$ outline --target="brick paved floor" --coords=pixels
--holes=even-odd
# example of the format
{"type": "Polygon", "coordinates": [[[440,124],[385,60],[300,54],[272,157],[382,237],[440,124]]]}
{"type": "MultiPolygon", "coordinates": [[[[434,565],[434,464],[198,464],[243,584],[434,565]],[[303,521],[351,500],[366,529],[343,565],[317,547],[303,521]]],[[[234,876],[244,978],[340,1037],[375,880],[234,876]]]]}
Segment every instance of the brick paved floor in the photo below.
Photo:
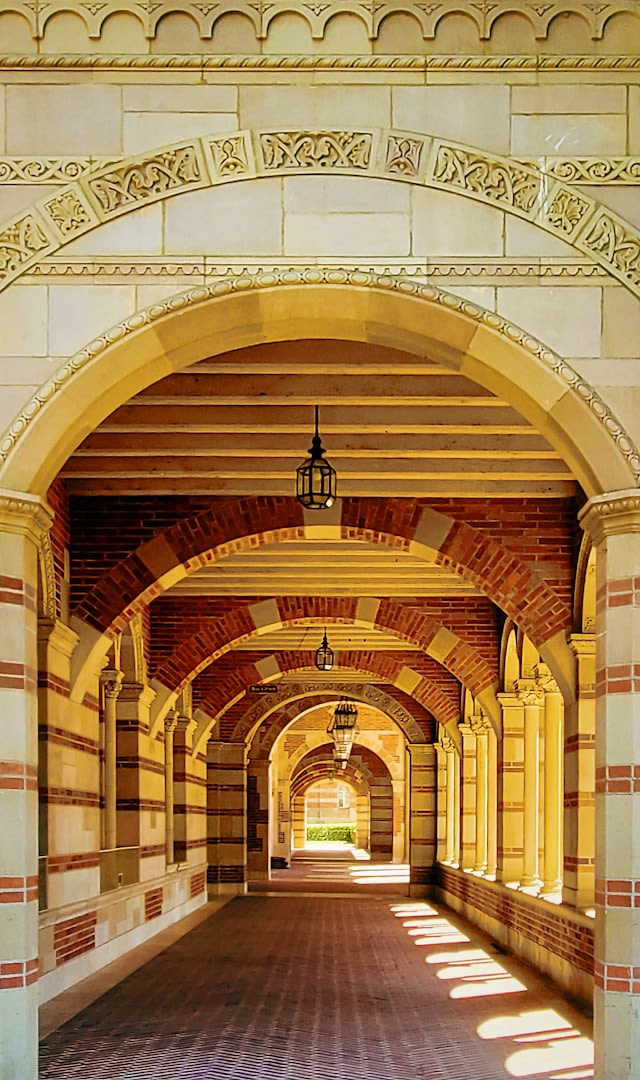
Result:
{"type": "Polygon", "coordinates": [[[345,1080],[498,1080],[514,1076],[550,1080],[576,1080],[592,1076],[588,1021],[528,969],[501,954],[495,946],[456,917],[430,903],[380,896],[257,894],[235,899],[45,1039],[41,1045],[41,1080],[345,1080]]]}

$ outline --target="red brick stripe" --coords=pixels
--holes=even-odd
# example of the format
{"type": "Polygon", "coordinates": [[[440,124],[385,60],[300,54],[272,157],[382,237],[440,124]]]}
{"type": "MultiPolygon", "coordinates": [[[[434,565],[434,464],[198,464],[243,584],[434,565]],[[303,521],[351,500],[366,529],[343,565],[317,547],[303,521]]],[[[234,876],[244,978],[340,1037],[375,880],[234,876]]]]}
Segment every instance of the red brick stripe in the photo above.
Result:
{"type": "Polygon", "coordinates": [[[70,685],[68,681],[64,680],[53,674],[42,671],[38,673],[38,689],[47,689],[66,698],[70,697],[70,685]]]}
{"type": "Polygon", "coordinates": [[[99,853],[88,852],[82,853],[63,854],[47,857],[47,869],[49,873],[60,873],[73,870],[92,868],[96,867],[100,865],[100,857],[99,853]]]}
{"type": "Polygon", "coordinates": [[[0,761],[0,790],[37,790],[38,784],[38,778],[36,766],[25,764],[20,762],[8,761],[0,761]]]}
{"type": "Polygon", "coordinates": [[[23,904],[38,900],[38,875],[34,876],[0,876],[0,904],[23,904]]]}
{"type": "Polygon", "coordinates": [[[636,994],[640,993],[640,967],[620,964],[606,963],[596,960],[594,964],[594,984],[602,990],[636,994]]]}
{"type": "Polygon", "coordinates": [[[22,988],[29,986],[36,982],[38,977],[38,959],[34,958],[26,961],[4,961],[0,962],[0,990],[22,988]]]}
{"type": "Polygon", "coordinates": [[[100,797],[97,793],[64,788],[52,787],[47,789],[41,789],[39,795],[39,800],[41,804],[62,805],[69,805],[89,807],[99,807],[101,803],[100,797]]]}
{"type": "Polygon", "coordinates": [[[34,669],[21,663],[11,662],[0,662],[0,689],[14,689],[32,692],[37,689],[37,676],[34,669]]]}
{"type": "Polygon", "coordinates": [[[595,897],[596,903],[603,907],[634,908],[640,908],[640,879],[604,879],[598,878],[595,882],[595,897]]]}
{"type": "Polygon", "coordinates": [[[99,744],[94,740],[78,734],[74,732],[70,732],[63,729],[45,724],[39,725],[39,737],[41,741],[62,745],[96,756],[99,754],[99,744]]]}
{"type": "Polygon", "coordinates": [[[595,789],[597,794],[629,794],[640,791],[640,764],[629,763],[602,767],[597,767],[595,774],[595,789]]]}
{"type": "Polygon", "coordinates": [[[97,922],[97,911],[92,911],[76,917],[62,921],[54,926],[54,948],[58,966],[78,956],[95,948],[95,934],[97,922]]]}
{"type": "Polygon", "coordinates": [[[630,693],[640,691],[640,664],[629,664],[610,665],[598,671],[596,675],[596,696],[602,696],[606,694],[630,693]]]}
{"type": "Polygon", "coordinates": [[[628,606],[640,606],[640,576],[635,576],[605,582],[598,591],[597,596],[598,606],[610,608],[628,606]]]}

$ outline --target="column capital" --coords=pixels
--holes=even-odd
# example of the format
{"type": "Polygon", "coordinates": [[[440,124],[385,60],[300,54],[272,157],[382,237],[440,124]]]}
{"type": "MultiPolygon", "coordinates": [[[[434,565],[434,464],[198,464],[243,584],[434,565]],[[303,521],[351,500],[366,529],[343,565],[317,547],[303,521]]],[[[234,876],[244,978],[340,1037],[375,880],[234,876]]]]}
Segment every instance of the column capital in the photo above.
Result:
{"type": "Polygon", "coordinates": [[[117,669],[103,669],[100,673],[100,683],[107,698],[117,698],[121,692],[124,676],[123,672],[117,669]]]}
{"type": "Polygon", "coordinates": [[[594,633],[571,634],[568,640],[569,644],[577,658],[588,657],[594,657],[596,650],[596,637],[594,633]]]}
{"type": "Polygon", "coordinates": [[[176,729],[178,721],[178,717],[174,714],[170,714],[165,717],[164,724],[165,733],[169,734],[173,734],[176,729]]]}
{"type": "Polygon", "coordinates": [[[435,759],[435,746],[431,743],[408,743],[407,746],[412,761],[418,761],[421,757],[427,760],[431,760],[435,759]]]}
{"type": "Polygon", "coordinates": [[[633,488],[591,497],[577,516],[581,526],[591,537],[594,545],[598,546],[609,536],[640,532],[640,489],[633,488]]]}
{"type": "Polygon", "coordinates": [[[560,694],[560,690],[558,684],[552,675],[549,668],[546,664],[540,663],[535,666],[534,673],[536,686],[545,694],[560,694]]]}
{"type": "Polygon", "coordinates": [[[24,493],[0,488],[0,531],[27,536],[38,546],[43,536],[50,528],[54,518],[54,513],[45,501],[38,496],[28,493],[24,493]]]}
{"type": "Polygon", "coordinates": [[[503,710],[511,708],[522,708],[522,702],[515,690],[511,691],[506,691],[495,694],[500,705],[503,710]]]}
{"type": "Polygon", "coordinates": [[[71,657],[79,641],[79,635],[60,620],[41,616],[38,620],[37,634],[39,643],[44,643],[60,655],[67,658],[71,657]]]}
{"type": "Polygon", "coordinates": [[[476,736],[485,735],[488,731],[490,726],[488,718],[481,712],[469,715],[469,725],[471,729],[476,736]]]}
{"type": "Polygon", "coordinates": [[[534,679],[518,679],[515,684],[516,693],[520,701],[526,706],[542,706],[544,702],[544,693],[541,687],[539,687],[534,679]]]}
{"type": "Polygon", "coordinates": [[[456,751],[456,747],[454,742],[450,735],[446,731],[442,731],[439,740],[439,744],[446,753],[452,753],[456,751]]]}

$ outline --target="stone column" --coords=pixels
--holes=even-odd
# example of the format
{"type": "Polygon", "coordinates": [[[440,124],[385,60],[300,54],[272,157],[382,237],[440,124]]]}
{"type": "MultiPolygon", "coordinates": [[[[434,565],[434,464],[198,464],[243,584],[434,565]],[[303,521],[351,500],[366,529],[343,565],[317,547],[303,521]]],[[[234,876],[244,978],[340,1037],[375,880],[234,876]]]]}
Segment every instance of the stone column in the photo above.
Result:
{"type": "MultiPolygon", "coordinates": [[[[156,694],[151,687],[136,683],[123,683],[117,696],[117,759],[116,763],[118,867],[125,867],[125,854],[121,848],[138,848],[138,880],[151,880],[165,872],[164,797],[164,769],[162,761],[162,745],[149,737],[150,708],[156,694]]],[[[123,884],[128,884],[130,879],[129,861],[134,853],[128,852],[123,884]]]]}
{"type": "Polygon", "coordinates": [[[410,759],[409,792],[410,816],[409,820],[410,844],[410,878],[409,895],[414,896],[427,896],[431,882],[436,850],[436,758],[434,745],[408,744],[410,759]]]}
{"type": "Polygon", "coordinates": [[[640,1021],[638,1017],[638,995],[640,985],[640,771],[640,491],[636,489],[592,498],[581,513],[581,523],[591,536],[597,552],[596,565],[596,872],[595,889],[596,911],[594,977],[595,1077],[599,1080],[636,1080],[640,1058],[640,1021]]]}
{"type": "Polygon", "coordinates": [[[565,710],[564,766],[565,770],[564,822],[564,870],[563,901],[581,909],[592,908],[594,903],[595,831],[595,633],[574,634],[570,640],[577,662],[577,702],[565,710]]]}
{"type": "Polygon", "coordinates": [[[541,883],[539,875],[539,741],[540,711],[543,704],[543,695],[532,679],[518,680],[516,690],[524,706],[524,831],[523,872],[519,886],[524,890],[537,893],[541,883]]]}
{"type": "Polygon", "coordinates": [[[273,786],[274,811],[276,818],[276,831],[273,837],[273,858],[277,860],[277,868],[283,868],[289,865],[291,857],[291,804],[290,778],[273,778],[273,786]]]}
{"type": "Polygon", "coordinates": [[[208,744],[207,760],[208,880],[212,894],[240,894],[246,892],[247,873],[246,770],[245,760],[246,752],[244,743],[232,743],[210,740],[208,744]]]}
{"type": "Polygon", "coordinates": [[[247,776],[247,852],[248,874],[251,879],[268,880],[270,875],[270,762],[267,758],[249,761],[247,776]]]}
{"type": "Polygon", "coordinates": [[[469,724],[461,724],[459,729],[462,737],[461,786],[461,810],[460,867],[464,870],[472,870],[475,864],[476,846],[476,737],[469,724]]]}
{"type": "Polygon", "coordinates": [[[0,663],[0,819],[3,823],[0,860],[0,1080],[38,1080],[38,831],[37,622],[36,607],[39,545],[52,520],[49,512],[37,497],[4,491],[0,493],[0,624],[2,628],[2,649],[0,663]]]}
{"type": "Polygon", "coordinates": [[[562,847],[564,774],[563,769],[563,700],[559,688],[545,664],[539,664],[535,669],[536,683],[544,692],[544,742],[545,746],[544,767],[544,834],[541,895],[561,899],[562,881],[562,847]]]}
{"type": "Polygon", "coordinates": [[[497,738],[494,730],[489,723],[487,733],[487,866],[485,876],[495,881],[497,868],[497,738]]]}
{"type": "Polygon", "coordinates": [[[195,866],[205,861],[205,852],[207,848],[207,765],[194,756],[194,738],[198,725],[193,716],[178,714],[174,742],[174,855],[176,862],[195,866]]]}
{"type": "Polygon", "coordinates": [[[437,760],[437,845],[436,858],[438,862],[445,862],[447,853],[447,754],[441,741],[435,744],[437,760]]]}
{"type": "Polygon", "coordinates": [[[488,720],[480,713],[469,717],[470,726],[476,737],[476,830],[474,872],[483,875],[487,870],[488,854],[488,720]]]}
{"type": "Polygon", "coordinates": [[[457,752],[449,735],[443,735],[441,740],[446,757],[446,840],[445,861],[452,866],[457,862],[456,836],[459,823],[458,800],[458,779],[456,766],[457,752]]]}
{"type": "Polygon", "coordinates": [[[516,693],[505,693],[497,695],[502,711],[502,737],[497,746],[498,819],[497,826],[497,857],[496,880],[510,884],[519,883],[523,874],[524,840],[524,707],[516,693]]]}
{"type": "Polygon", "coordinates": [[[116,740],[117,702],[123,682],[123,673],[115,669],[105,669],[101,672],[100,679],[103,696],[104,747],[104,772],[103,795],[104,800],[102,840],[103,848],[107,850],[115,849],[117,845],[116,777],[116,740]]]}
{"type": "Polygon", "coordinates": [[[174,864],[175,860],[174,841],[175,837],[174,820],[174,734],[177,724],[177,717],[174,713],[165,718],[164,726],[165,730],[165,830],[166,862],[167,866],[174,864]]]}

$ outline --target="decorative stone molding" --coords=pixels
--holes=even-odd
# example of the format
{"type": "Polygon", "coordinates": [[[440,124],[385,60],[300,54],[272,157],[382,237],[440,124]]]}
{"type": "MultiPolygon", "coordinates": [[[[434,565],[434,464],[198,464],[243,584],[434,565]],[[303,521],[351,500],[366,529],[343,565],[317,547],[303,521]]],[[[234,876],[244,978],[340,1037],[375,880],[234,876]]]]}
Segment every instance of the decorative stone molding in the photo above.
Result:
{"type": "MultiPolygon", "coordinates": [[[[175,260],[143,257],[78,257],[68,258],[51,256],[27,270],[21,280],[27,282],[43,278],[65,280],[80,278],[147,278],[188,279],[199,278],[205,283],[237,277],[244,274],[271,274],[281,272],[284,267],[302,272],[309,264],[289,259],[267,264],[258,262],[233,265],[218,265],[205,256],[175,260]]],[[[366,267],[366,272],[390,275],[397,278],[412,278],[425,283],[432,279],[461,280],[480,278],[484,284],[511,279],[563,278],[581,286],[587,280],[607,278],[607,272],[601,266],[585,260],[513,259],[495,257],[490,260],[439,261],[425,260],[412,263],[407,260],[396,263],[388,259],[366,267]]],[[[363,270],[362,265],[350,264],[351,271],[363,270]]]]}
{"type": "MultiPolygon", "coordinates": [[[[3,0],[0,10],[20,13],[27,21],[35,40],[45,37],[48,21],[59,12],[72,12],[83,21],[88,38],[99,41],[106,18],[117,13],[127,13],[137,18],[147,39],[154,39],[161,19],[168,13],[183,13],[196,23],[201,40],[211,40],[218,19],[227,14],[240,14],[251,22],[257,41],[267,40],[272,21],[280,15],[293,13],[305,20],[312,40],[324,40],[328,22],[336,16],[346,14],[359,19],[369,39],[376,40],[384,19],[391,14],[409,14],[418,24],[423,40],[436,40],[440,19],[452,11],[449,0],[421,0],[411,3],[406,0],[397,0],[393,3],[370,0],[325,0],[321,3],[298,0],[280,0],[274,3],[258,3],[247,0],[206,3],[195,0],[174,0],[169,4],[150,3],[146,0],[109,0],[98,4],[85,0],[3,0]]],[[[619,13],[638,14],[636,0],[555,0],[535,4],[528,0],[510,0],[501,4],[460,0],[455,6],[455,12],[465,15],[474,25],[479,41],[490,40],[496,21],[506,14],[516,14],[526,21],[536,40],[546,40],[552,20],[559,15],[578,15],[587,25],[590,37],[595,41],[601,40],[609,17],[619,13]]]]}
{"type": "Polygon", "coordinates": [[[360,74],[367,72],[442,72],[479,73],[557,71],[582,73],[597,72],[635,72],[640,69],[640,55],[603,54],[561,55],[527,54],[506,55],[458,54],[421,55],[375,54],[344,55],[294,54],[206,55],[200,54],[90,54],[30,53],[25,55],[11,54],[0,55],[0,70],[145,71],[186,70],[203,74],[219,71],[234,72],[323,71],[360,74]]]}
{"type": "Polygon", "coordinates": [[[48,533],[53,520],[53,514],[49,507],[36,495],[26,494],[0,489],[0,531],[30,535],[36,544],[40,546],[43,535],[48,533]]]}
{"type": "Polygon", "coordinates": [[[545,694],[556,694],[560,696],[561,692],[557,682],[553,677],[547,665],[539,662],[534,669],[534,676],[536,684],[545,694]]]}
{"type": "Polygon", "coordinates": [[[491,725],[487,717],[481,712],[479,713],[475,713],[469,716],[468,721],[470,727],[475,736],[487,734],[491,727],[491,725]]]}
{"type": "Polygon", "coordinates": [[[524,706],[533,706],[542,707],[544,703],[544,692],[541,686],[538,685],[534,679],[518,679],[515,684],[515,691],[518,699],[524,706]]]}
{"type": "Polygon", "coordinates": [[[108,698],[117,699],[120,694],[123,684],[124,677],[123,672],[117,669],[103,669],[100,673],[100,683],[106,697],[108,698]]]}
{"type": "MultiPolygon", "coordinates": [[[[424,742],[424,735],[416,721],[408,711],[393,697],[371,684],[363,683],[332,683],[328,686],[315,683],[287,682],[279,685],[276,694],[269,695],[269,700],[261,700],[247,710],[237,724],[231,737],[231,741],[239,741],[245,739],[256,725],[282,707],[285,703],[306,697],[322,696],[330,699],[348,696],[364,703],[371,704],[396,721],[410,740],[414,742],[424,742]]],[[[261,744],[261,753],[266,754],[275,740],[266,741],[261,744]]]]}
{"type": "Polygon", "coordinates": [[[579,513],[578,518],[581,525],[590,535],[595,546],[599,546],[609,536],[631,533],[640,533],[640,491],[633,489],[604,494],[590,499],[579,513]]]}
{"type": "Polygon", "coordinates": [[[157,302],[116,325],[77,353],[38,391],[5,433],[0,442],[0,462],[6,461],[33,418],[66,382],[115,342],[185,308],[236,293],[290,286],[302,287],[326,284],[335,286],[378,289],[424,300],[458,312],[516,344],[555,373],[571,390],[579,396],[606,430],[636,480],[640,485],[640,453],[628,435],[593,388],[565,361],[524,331],[495,313],[487,311],[464,299],[438,289],[432,285],[382,274],[374,274],[359,270],[317,266],[302,271],[283,268],[274,273],[243,275],[198,287],[157,302]]]}
{"type": "Polygon", "coordinates": [[[42,591],[41,614],[47,618],[55,621],[58,609],[54,559],[50,532],[48,527],[41,532],[39,559],[40,563],[40,570],[42,585],[42,591]]]}
{"type": "MultiPolygon", "coordinates": [[[[571,158],[546,156],[538,158],[529,158],[523,164],[532,165],[549,176],[573,185],[640,185],[640,156],[606,158],[600,157],[571,158]]],[[[108,167],[117,168],[122,160],[112,157],[87,156],[79,157],[0,157],[0,184],[27,184],[31,186],[39,184],[67,183],[108,167]]],[[[253,173],[251,148],[246,133],[208,139],[214,173],[219,178],[234,178],[239,175],[253,173]]],[[[394,133],[389,136],[386,152],[385,171],[391,174],[418,176],[424,142],[419,139],[394,133]]]]}
{"type": "Polygon", "coordinates": [[[70,241],[127,212],[173,195],[230,182],[275,175],[325,173],[363,175],[432,187],[473,198],[518,216],[562,238],[640,296],[640,231],[584,194],[541,171],[534,162],[517,161],[422,134],[380,129],[349,131],[247,131],[193,139],[157,149],[87,173],[0,226],[0,289],[70,241]]]}

